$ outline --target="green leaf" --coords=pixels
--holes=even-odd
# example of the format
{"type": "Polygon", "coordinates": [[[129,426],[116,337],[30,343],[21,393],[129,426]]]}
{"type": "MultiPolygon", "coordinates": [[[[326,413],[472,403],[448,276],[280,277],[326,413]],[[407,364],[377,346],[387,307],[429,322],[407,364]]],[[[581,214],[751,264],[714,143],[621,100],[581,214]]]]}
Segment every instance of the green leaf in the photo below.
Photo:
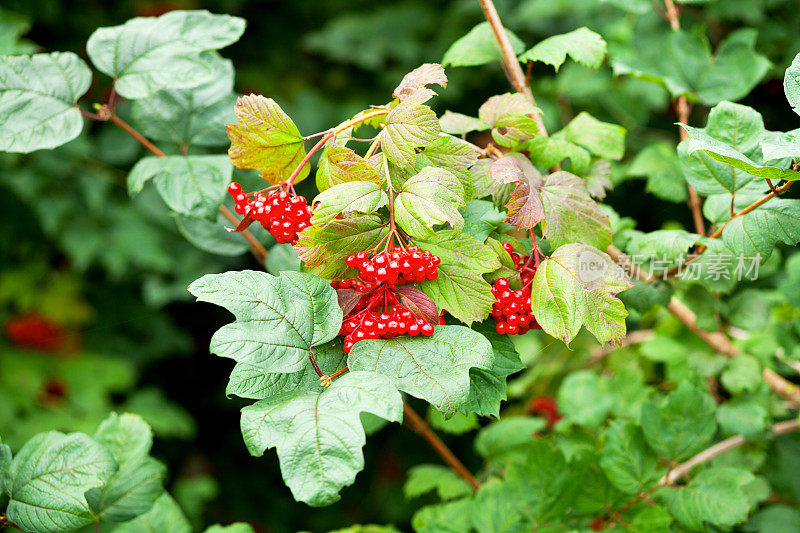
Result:
{"type": "Polygon", "coordinates": [[[463,198],[466,203],[472,198],[473,188],[473,179],[469,168],[477,162],[477,154],[470,144],[460,139],[447,135],[442,135],[423,150],[424,155],[434,166],[443,167],[458,177],[464,190],[463,198]]]}
{"type": "Polygon", "coordinates": [[[474,443],[475,449],[482,457],[488,460],[497,462],[506,457],[511,451],[527,450],[528,446],[534,443],[537,438],[536,434],[545,429],[546,423],[544,419],[535,417],[512,416],[492,423],[481,430],[476,438],[474,443]]]}
{"type": "Polygon", "coordinates": [[[537,440],[532,443],[523,462],[513,462],[507,467],[505,479],[510,488],[517,495],[520,512],[534,524],[542,524],[560,518],[567,510],[578,492],[580,485],[575,478],[576,473],[569,468],[562,452],[546,440],[537,440]]]}
{"type": "Polygon", "coordinates": [[[664,200],[679,203],[683,202],[689,197],[685,181],[680,168],[680,163],[673,144],[669,142],[658,142],[647,146],[636,155],[626,171],[626,176],[643,176],[647,178],[646,191],[664,200]]]}
{"type": "Polygon", "coordinates": [[[307,363],[309,351],[337,336],[342,318],[335,291],[323,279],[297,272],[283,272],[278,278],[265,272],[245,271],[206,275],[191,284],[188,290],[199,300],[222,306],[235,315],[236,321],[221,328],[212,337],[209,351],[222,357],[227,357],[248,368],[255,366],[265,373],[281,372],[286,373],[300,371],[307,363]]]}
{"type": "Polygon", "coordinates": [[[149,97],[134,101],[132,113],[141,133],[150,139],[175,143],[184,143],[197,146],[222,146],[230,142],[225,132],[225,126],[235,121],[234,106],[237,98],[233,92],[234,71],[231,61],[214,54],[211,64],[214,70],[214,78],[210,81],[192,89],[171,89],[158,91],[149,97]]]}
{"type": "Polygon", "coordinates": [[[542,262],[537,270],[532,286],[532,311],[544,331],[568,344],[584,325],[602,344],[622,341],[625,335],[625,318],[627,314],[623,304],[615,295],[633,285],[620,267],[604,253],[591,247],[579,244],[565,244],[557,249],[553,255],[542,262]]]}
{"type": "Polygon", "coordinates": [[[520,62],[535,61],[540,61],[553,66],[557,72],[566,59],[567,55],[580,64],[592,68],[599,68],[606,54],[606,44],[601,36],[585,27],[583,27],[568,33],[552,36],[540,42],[519,57],[520,62]]]}
{"type": "Polygon", "coordinates": [[[434,234],[433,227],[440,224],[450,223],[457,232],[463,228],[464,221],[459,209],[465,206],[463,188],[459,179],[452,173],[446,169],[434,167],[426,167],[406,181],[399,190],[394,205],[396,223],[412,237],[423,238],[434,234]]]}
{"type": "Polygon", "coordinates": [[[718,526],[732,526],[746,520],[751,506],[742,488],[755,479],[753,474],[744,469],[731,467],[713,467],[702,471],[683,488],[659,492],[657,496],[666,500],[669,510],[679,521],[693,529],[702,529],[705,522],[718,526]]]}
{"type": "Polygon", "coordinates": [[[784,89],[786,97],[788,101],[795,113],[800,114],[800,52],[794,58],[790,66],[786,69],[784,79],[784,89]]]}
{"type": "Polygon", "coordinates": [[[700,129],[681,124],[687,132],[689,137],[687,141],[686,150],[688,154],[701,150],[715,160],[726,164],[743,171],[752,176],[778,181],[783,180],[795,180],[800,179],[800,172],[773,166],[758,164],[734,148],[713,138],[700,129]]]}
{"type": "Polygon", "coordinates": [[[140,17],[134,18],[119,26],[99,28],[90,37],[87,43],[87,52],[96,68],[115,79],[115,88],[120,95],[132,99],[147,97],[162,89],[187,89],[211,81],[215,73],[208,55],[201,52],[222,48],[238,40],[244,31],[245,23],[243,19],[226,15],[215,15],[203,10],[187,11],[170,11],[159,17],[140,17]]]}
{"type": "Polygon", "coordinates": [[[770,256],[775,246],[780,242],[790,245],[794,245],[800,241],[800,200],[778,198],[771,200],[758,208],[743,215],[733,218],[724,228],[722,238],[725,245],[735,254],[740,254],[746,258],[755,258],[759,256],[762,260],[770,256]]]}
{"type": "Polygon", "coordinates": [[[352,371],[334,380],[331,386],[319,392],[292,392],[270,399],[262,400],[242,410],[241,426],[244,439],[251,454],[261,456],[267,448],[276,447],[284,480],[296,499],[312,506],[328,505],[339,499],[338,493],[341,488],[351,484],[364,465],[362,449],[366,439],[358,414],[368,412],[390,421],[402,421],[402,398],[388,378],[371,372],[352,371]]]}
{"type": "MultiPolygon", "coordinates": [[[[238,123],[227,125],[231,146],[228,153],[232,164],[239,168],[254,169],[259,171],[264,179],[273,185],[286,181],[306,155],[303,139],[295,124],[273,99],[252,94],[238,98],[234,110],[238,123]]],[[[295,179],[295,184],[309,175],[310,169],[305,165],[295,179]]]]}
{"type": "MultiPolygon", "coordinates": [[[[659,268],[663,269],[668,266],[673,266],[677,263],[683,262],[686,258],[688,250],[697,244],[707,245],[708,239],[694,233],[690,233],[684,230],[658,230],[648,233],[636,233],[632,235],[627,247],[628,253],[632,256],[636,256],[637,261],[642,262],[647,259],[653,259],[659,262],[659,268]]],[[[656,274],[662,274],[657,269],[656,274]]]]}
{"type": "Polygon", "coordinates": [[[10,447],[2,442],[0,438],[0,494],[9,494],[11,490],[11,469],[13,457],[10,447]]]}
{"type": "Polygon", "coordinates": [[[749,440],[756,439],[764,434],[771,419],[764,405],[764,401],[755,396],[744,396],[731,399],[719,406],[716,416],[722,434],[726,436],[740,435],[749,440]]]}
{"type": "Polygon", "coordinates": [[[10,499],[6,513],[10,521],[27,530],[45,533],[76,529],[92,523],[95,519],[84,496],[87,490],[104,484],[118,467],[111,452],[86,435],[79,433],[65,434],[52,431],[38,434],[27,442],[14,458],[11,468],[11,482],[10,499]]]}
{"type": "Polygon", "coordinates": [[[578,145],[562,139],[554,138],[550,136],[537,135],[525,144],[528,150],[532,161],[543,168],[550,168],[560,164],[566,159],[569,159],[571,163],[571,169],[576,173],[581,174],[588,168],[591,156],[588,151],[578,145]]]}
{"type": "MultiPolygon", "coordinates": [[[[477,66],[487,64],[502,59],[502,54],[488,22],[482,22],[473,28],[464,36],[453,43],[445,53],[442,62],[442,66],[477,66]]],[[[515,55],[521,53],[524,48],[523,42],[510,30],[505,29],[515,55]]]]}
{"type": "Polygon", "coordinates": [[[684,382],[668,396],[665,402],[657,403],[653,401],[644,404],[642,408],[641,425],[648,443],[660,456],[670,460],[683,460],[704,449],[713,437],[716,429],[715,416],[715,402],[708,394],[699,390],[689,383],[684,382]]]}
{"type": "Polygon", "coordinates": [[[465,226],[463,231],[483,243],[504,221],[507,216],[496,208],[492,202],[481,200],[471,200],[462,211],[465,226]]]}
{"type": "Polygon", "coordinates": [[[754,392],[763,384],[762,371],[762,364],[755,358],[746,354],[741,354],[729,360],[726,364],[725,368],[720,376],[720,381],[725,388],[734,395],[739,395],[749,392],[754,392]]]}
{"type": "Polygon", "coordinates": [[[446,311],[468,325],[476,321],[481,321],[488,315],[495,300],[491,292],[491,286],[483,279],[482,275],[493,271],[501,266],[497,256],[490,247],[465,234],[456,235],[451,231],[438,231],[435,236],[422,240],[415,240],[414,244],[440,258],[441,262],[438,268],[438,277],[434,280],[427,280],[419,284],[419,288],[432,299],[438,309],[446,311]]]}
{"type": "Polygon", "coordinates": [[[382,220],[377,215],[366,215],[341,219],[335,219],[325,226],[310,226],[300,234],[296,249],[300,260],[315,274],[330,280],[335,279],[345,279],[352,270],[343,263],[347,255],[374,248],[383,240],[388,232],[388,226],[383,224],[382,220]]]}
{"type": "MultiPolygon", "coordinates": [[[[760,163],[759,143],[765,133],[762,116],[750,107],[723,101],[710,111],[706,128],[694,130],[726,145],[755,162],[760,163]]],[[[712,194],[739,191],[754,178],[749,173],[715,159],[707,151],[696,151],[692,154],[689,148],[690,141],[683,141],[678,148],[678,156],[686,181],[701,194],[712,194]]]]}
{"type": "Polygon", "coordinates": [[[0,56],[0,125],[0,150],[27,153],[42,149],[54,148],[70,141],[79,135],[83,128],[83,118],[76,104],[77,100],[88,90],[93,76],[89,68],[77,55],[70,52],[57,52],[49,54],[36,54],[32,56],[0,56]]]}
{"type": "Polygon", "coordinates": [[[147,181],[154,180],[156,188],[167,205],[174,211],[181,214],[215,219],[218,215],[220,206],[224,199],[227,185],[231,181],[232,168],[226,155],[193,155],[185,156],[147,157],[140,160],[131,171],[128,177],[128,189],[131,196],[139,193],[147,181]]]}
{"type": "Polygon", "coordinates": [[[282,271],[301,271],[301,265],[297,255],[297,252],[291,244],[287,243],[279,243],[272,246],[269,250],[269,254],[266,259],[265,263],[265,267],[268,273],[278,276],[282,271]]]}
{"type": "Polygon", "coordinates": [[[163,493],[156,501],[148,512],[118,526],[112,530],[112,533],[140,533],[145,532],[172,533],[191,533],[191,527],[189,522],[176,502],[168,493],[163,493]]]}
{"type": "Polygon", "coordinates": [[[249,251],[249,244],[241,235],[228,231],[225,226],[230,226],[230,222],[219,212],[214,221],[201,217],[174,213],[174,218],[178,230],[185,239],[198,248],[207,252],[223,256],[237,256],[249,251]]]}
{"type": "Polygon", "coordinates": [[[581,112],[563,129],[553,136],[586,148],[593,154],[605,159],[619,160],[624,156],[626,130],[621,126],[600,121],[586,112],[581,112]]]}
{"type": "Polygon", "coordinates": [[[348,367],[352,370],[361,370],[379,373],[388,377],[397,389],[427,401],[447,417],[451,416],[467,402],[470,389],[469,373],[471,368],[491,369],[494,357],[491,345],[487,339],[478,333],[462,326],[436,325],[432,336],[402,336],[387,340],[367,339],[356,343],[349,354],[348,367]]]}
{"type": "Polygon", "coordinates": [[[513,147],[517,144],[532,139],[538,132],[538,126],[532,115],[537,115],[542,112],[537,108],[521,93],[507,93],[490,97],[479,109],[479,119],[492,129],[492,137],[497,144],[507,147],[513,147]]]}
{"type": "Polygon", "coordinates": [[[470,530],[473,502],[471,498],[463,498],[451,502],[423,507],[413,515],[411,523],[415,533],[462,533],[470,530]]]}
{"type": "Polygon", "coordinates": [[[614,420],[605,432],[605,446],[600,457],[600,466],[608,479],[616,488],[627,494],[636,495],[650,488],[659,477],[657,458],[646,442],[642,430],[630,421],[614,420]]]}
{"type": "Polygon", "coordinates": [[[388,197],[377,183],[366,181],[354,181],[333,186],[319,194],[313,201],[317,203],[311,222],[316,225],[325,225],[341,214],[350,212],[371,213],[388,204],[388,197]]]}
{"type": "Polygon", "coordinates": [[[585,370],[579,370],[568,375],[561,384],[557,397],[558,410],[566,420],[578,425],[585,426],[592,429],[597,429],[604,421],[612,408],[612,398],[609,393],[606,382],[593,371],[585,370]]]}
{"type": "Polygon", "coordinates": [[[340,146],[330,146],[325,150],[318,166],[316,178],[318,189],[322,191],[339,184],[357,181],[364,181],[382,185],[386,178],[375,168],[370,165],[365,159],[348,148],[340,146]]]}
{"type": "Polygon", "coordinates": [[[167,471],[163,465],[149,456],[152,445],[152,433],[150,428],[139,415],[127,414],[119,415],[113,414],[102,423],[93,438],[111,452],[120,467],[102,488],[93,488],[87,491],[85,495],[94,513],[102,520],[114,522],[125,522],[147,512],[164,490],[162,483],[167,471]]]}
{"type": "Polygon", "coordinates": [[[413,166],[415,161],[415,148],[427,146],[436,140],[441,130],[436,114],[427,106],[420,104],[417,97],[411,97],[402,101],[388,113],[385,119],[386,125],[379,135],[382,150],[389,161],[402,168],[413,166]]]}
{"type": "Polygon", "coordinates": [[[224,526],[217,524],[208,527],[203,533],[254,533],[253,527],[249,524],[241,522],[237,522],[229,525],[228,526],[224,526]]]}
{"type": "Polygon", "coordinates": [[[412,467],[409,471],[407,479],[403,488],[406,499],[416,498],[422,495],[435,490],[441,500],[448,500],[468,495],[472,492],[472,487],[454,472],[451,468],[439,465],[429,464],[423,464],[412,467]]]}
{"type": "Polygon", "coordinates": [[[464,135],[469,132],[490,129],[490,126],[486,124],[480,119],[447,110],[439,119],[442,132],[455,135],[464,135]]]}
{"type": "Polygon", "coordinates": [[[778,504],[774,504],[761,510],[752,516],[750,520],[743,526],[742,530],[748,533],[793,533],[800,530],[800,511],[787,505],[778,504]]]}
{"type": "Polygon", "coordinates": [[[488,533],[523,533],[531,530],[524,521],[523,516],[518,507],[513,490],[504,483],[497,480],[489,480],[488,482],[482,483],[475,495],[474,504],[472,508],[472,525],[476,531],[488,533]]]}
{"type": "Polygon", "coordinates": [[[472,368],[470,372],[470,395],[464,411],[477,413],[477,415],[499,417],[500,405],[507,398],[506,391],[506,380],[508,376],[525,368],[522,362],[514,344],[508,336],[497,334],[493,323],[484,322],[473,327],[490,341],[494,354],[494,363],[491,369],[472,368]]]}

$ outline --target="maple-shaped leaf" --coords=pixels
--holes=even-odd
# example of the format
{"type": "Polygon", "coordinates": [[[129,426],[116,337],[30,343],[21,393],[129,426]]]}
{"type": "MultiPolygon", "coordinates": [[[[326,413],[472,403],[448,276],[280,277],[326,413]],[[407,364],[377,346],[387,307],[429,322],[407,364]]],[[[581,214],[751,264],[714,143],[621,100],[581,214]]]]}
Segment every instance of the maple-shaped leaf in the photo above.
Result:
{"type": "Polygon", "coordinates": [[[385,175],[371,165],[361,156],[351,149],[341,146],[330,146],[325,150],[318,166],[316,180],[318,189],[322,191],[339,184],[357,181],[366,181],[380,185],[386,180],[385,175]]]}
{"type": "Polygon", "coordinates": [[[433,84],[437,84],[444,88],[447,84],[448,80],[443,68],[439,63],[425,63],[404,76],[401,82],[393,92],[393,96],[401,100],[408,98],[419,90],[433,84]]]}
{"type": "Polygon", "coordinates": [[[394,205],[396,222],[405,232],[414,237],[424,237],[433,234],[433,226],[440,224],[449,223],[456,229],[463,228],[464,220],[458,209],[465,206],[463,188],[459,179],[451,172],[443,168],[433,167],[425,167],[418,173],[406,181],[399,190],[394,205]]]}
{"type": "Polygon", "coordinates": [[[399,390],[427,401],[449,418],[468,400],[470,387],[469,371],[473,367],[488,369],[492,367],[494,356],[491,345],[487,339],[478,333],[462,326],[436,326],[432,336],[400,336],[390,340],[378,339],[362,340],[354,345],[348,357],[348,367],[352,370],[362,370],[379,373],[388,377],[399,390]]]}
{"type": "Polygon", "coordinates": [[[347,274],[356,271],[345,265],[344,261],[347,255],[374,248],[384,239],[388,232],[388,228],[377,215],[362,215],[333,220],[324,226],[310,226],[299,234],[299,239],[295,247],[299,258],[310,272],[329,280],[350,278],[347,274]]]}
{"type": "Polygon", "coordinates": [[[439,309],[445,310],[453,316],[467,324],[477,321],[481,321],[488,315],[495,300],[492,294],[490,285],[483,279],[482,275],[498,269],[500,265],[497,255],[490,247],[468,235],[462,233],[457,235],[452,230],[438,232],[429,238],[414,241],[422,250],[426,250],[440,258],[441,262],[438,268],[438,277],[434,280],[426,280],[417,286],[430,297],[439,309]]]}
{"type": "Polygon", "coordinates": [[[412,286],[405,285],[397,287],[397,292],[400,298],[400,302],[416,316],[434,325],[438,324],[439,316],[439,311],[433,301],[424,293],[418,289],[412,286]]]}
{"type": "Polygon", "coordinates": [[[512,154],[501,158],[492,164],[491,171],[495,179],[503,181],[517,181],[518,185],[512,194],[507,207],[509,221],[517,227],[531,230],[540,222],[545,221],[543,228],[544,236],[557,247],[570,242],[579,242],[604,249],[611,243],[611,230],[608,216],[590,196],[584,179],[564,171],[559,171],[549,175],[544,179],[527,158],[519,154],[512,154]]]}
{"type": "MultiPolygon", "coordinates": [[[[252,94],[238,99],[234,109],[238,122],[227,126],[231,144],[229,154],[232,164],[238,168],[255,169],[262,173],[263,178],[272,184],[283,182],[288,178],[306,155],[303,138],[295,124],[273,99],[258,95],[252,94]]],[[[294,181],[299,182],[309,174],[309,167],[305,166],[294,181]]]]}
{"type": "Polygon", "coordinates": [[[458,177],[464,190],[463,198],[466,203],[472,199],[473,185],[473,180],[470,168],[478,161],[478,154],[473,145],[458,138],[448,135],[443,135],[423,150],[423,154],[433,165],[447,169],[458,177]]]}
{"type": "Polygon", "coordinates": [[[561,246],[553,254],[540,263],[531,286],[532,295],[531,302],[532,311],[544,331],[568,344],[577,334],[583,325],[603,344],[620,342],[626,335],[625,319],[627,312],[623,304],[616,296],[619,292],[634,286],[623,270],[606,254],[595,248],[582,244],[573,243],[561,246]]]}
{"type": "Polygon", "coordinates": [[[435,113],[427,106],[420,103],[416,94],[402,101],[385,116],[385,126],[380,135],[381,148],[390,162],[401,167],[408,167],[413,166],[415,159],[415,148],[427,146],[437,139],[441,129],[435,113]]]}
{"type": "Polygon", "coordinates": [[[221,328],[212,337],[210,351],[219,356],[233,359],[239,364],[258,367],[264,372],[296,372],[305,366],[311,349],[332,339],[338,334],[342,317],[335,292],[325,280],[308,274],[293,272],[283,272],[277,277],[263,272],[244,271],[205,275],[192,283],[188,289],[197,299],[225,307],[235,316],[236,321],[221,328]]]}
{"type": "Polygon", "coordinates": [[[538,132],[538,126],[532,116],[540,114],[540,110],[535,106],[521,93],[507,93],[491,97],[479,108],[479,119],[492,128],[492,136],[496,143],[502,146],[512,147],[519,143],[533,138],[538,132]]]}
{"type": "Polygon", "coordinates": [[[388,197],[377,183],[366,181],[357,181],[336,185],[320,193],[314,200],[316,206],[311,221],[312,225],[324,225],[343,213],[352,212],[371,213],[388,203],[388,197]]]}
{"type": "Polygon", "coordinates": [[[335,380],[330,387],[311,392],[291,391],[273,398],[263,400],[242,409],[241,428],[246,445],[253,456],[260,456],[269,448],[276,448],[283,478],[295,498],[312,506],[328,505],[338,500],[340,489],[353,483],[356,475],[364,466],[362,448],[367,440],[359,415],[365,411],[391,422],[402,421],[402,397],[388,378],[375,372],[351,371],[335,380]]]}

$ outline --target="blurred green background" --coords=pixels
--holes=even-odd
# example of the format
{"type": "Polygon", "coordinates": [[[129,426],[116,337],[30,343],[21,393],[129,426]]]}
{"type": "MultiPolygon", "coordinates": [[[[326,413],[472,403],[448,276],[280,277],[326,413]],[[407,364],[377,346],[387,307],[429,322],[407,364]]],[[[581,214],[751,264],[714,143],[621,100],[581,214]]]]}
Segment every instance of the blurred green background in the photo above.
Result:
{"type": "MultiPolygon", "coordinates": [[[[170,466],[169,488],[197,524],[248,520],[262,531],[328,530],[357,522],[394,523],[404,529],[420,501],[406,502],[400,490],[408,467],[435,459],[419,437],[395,425],[372,435],[365,450],[367,468],[336,505],[320,510],[295,503],[281,480],[274,453],[252,459],[240,439],[237,411],[243,403],[224,396],[230,362],[208,355],[209,335],[229,318],[216,307],[191,303],[185,286],[204,273],[260,266],[247,255],[232,257],[211,256],[188,243],[152,189],[131,200],[124,189],[127,172],[143,151],[138,144],[115,128],[91,125],[79,139],[57,150],[25,155],[0,154],[0,325],[0,435],[15,449],[36,432],[52,429],[91,431],[110,409],[138,412],[153,425],[157,438],[154,454],[170,466]]],[[[383,104],[404,74],[424,62],[438,62],[449,45],[483,19],[477,0],[406,0],[395,2],[344,0],[249,1],[245,0],[72,2],[53,0],[4,0],[0,12],[0,54],[69,50],[85,55],[85,41],[96,27],[120,24],[131,17],[157,15],[173,9],[203,9],[244,17],[249,23],[243,39],[223,52],[237,67],[237,91],[259,93],[276,99],[306,135],[327,128],[370,104],[383,104]]],[[[684,205],[645,195],[646,182],[626,173],[629,163],[643,147],[658,141],[675,144],[677,132],[665,90],[639,80],[614,78],[608,65],[594,71],[569,62],[556,79],[552,68],[538,63],[533,70],[533,91],[552,131],[583,110],[628,129],[627,156],[613,168],[615,185],[608,202],[622,215],[636,218],[642,231],[691,222],[684,205]]],[[[800,11],[793,0],[720,0],[705,7],[687,7],[682,22],[688,30],[706,32],[713,44],[740,26],[758,30],[757,50],[773,62],[771,73],[743,102],[763,113],[768,130],[786,130],[795,127],[780,85],[783,71],[800,48],[800,11]]],[[[605,36],[611,56],[648,44],[648,35],[669,29],[647,0],[523,0],[495,2],[505,23],[530,46],[548,36],[586,26],[605,36]]],[[[448,69],[450,82],[433,107],[472,114],[487,97],[510,90],[500,67],[448,69]]],[[[538,379],[522,383],[515,394],[522,399],[554,390],[544,369],[538,379]]],[[[480,465],[469,439],[444,437],[472,468],[480,465]]],[[[104,101],[108,81],[98,77],[86,101],[104,101]]],[[[532,361],[546,352],[535,342],[522,342],[523,360],[532,361]]],[[[690,121],[703,126],[707,108],[696,106],[690,121]]],[[[311,178],[297,191],[313,198],[311,178]]]]}

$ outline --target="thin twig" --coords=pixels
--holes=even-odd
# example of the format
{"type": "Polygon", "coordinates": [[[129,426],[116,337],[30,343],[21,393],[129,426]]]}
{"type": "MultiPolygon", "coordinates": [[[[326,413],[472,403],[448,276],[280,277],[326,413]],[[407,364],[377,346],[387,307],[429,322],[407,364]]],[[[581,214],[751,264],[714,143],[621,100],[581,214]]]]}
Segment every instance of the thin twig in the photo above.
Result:
{"type": "Polygon", "coordinates": [[[776,188],[774,192],[771,192],[758,200],[749,205],[737,213],[723,225],[713,232],[709,237],[714,238],[720,237],[728,223],[735,218],[742,216],[750,212],[759,207],[771,199],[777,197],[790,189],[794,182],[795,181],[788,181],[783,185],[776,188]]]}
{"type": "Polygon", "coordinates": [[[768,368],[765,368],[762,374],[765,381],[774,392],[783,398],[792,402],[796,405],[800,404],[800,387],[797,385],[787,380],[775,372],[768,368]]]}
{"type": "MultiPolygon", "coordinates": [[[[523,94],[535,105],[535,100],[532,94],[528,81],[521,67],[492,0],[479,0],[485,17],[491,28],[499,46],[503,58],[503,62],[508,71],[510,80],[514,89],[523,94]]],[[[547,131],[541,116],[541,114],[536,113],[531,116],[536,123],[541,134],[547,136],[547,131]]]]}
{"type": "Polygon", "coordinates": [[[404,413],[404,417],[403,421],[414,431],[423,437],[437,454],[461,477],[475,490],[479,488],[479,483],[473,475],[435,433],[424,419],[421,418],[408,404],[404,402],[403,407],[404,413]]]}
{"type": "MultiPolygon", "coordinates": [[[[671,485],[688,474],[695,466],[709,461],[720,455],[745,443],[746,439],[740,435],[738,435],[722,441],[704,450],[685,462],[677,466],[661,479],[658,484],[661,486],[666,485],[671,485]]],[[[790,420],[777,423],[772,426],[772,431],[775,435],[779,435],[795,431],[799,428],[798,420],[790,420]]]]}
{"type": "Polygon", "coordinates": [[[739,349],[735,347],[725,333],[719,332],[710,332],[697,326],[697,318],[694,312],[679,300],[673,297],[666,308],[693,333],[712,347],[717,352],[730,358],[734,357],[740,353],[739,349]]]}

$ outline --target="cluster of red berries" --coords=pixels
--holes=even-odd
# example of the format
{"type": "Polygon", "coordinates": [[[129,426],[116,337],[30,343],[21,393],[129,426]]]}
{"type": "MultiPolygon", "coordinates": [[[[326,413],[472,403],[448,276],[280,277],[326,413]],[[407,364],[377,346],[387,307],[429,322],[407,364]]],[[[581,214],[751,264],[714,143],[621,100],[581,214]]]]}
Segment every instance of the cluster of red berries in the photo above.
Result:
{"type": "Polygon", "coordinates": [[[351,289],[363,293],[370,292],[378,287],[378,282],[364,281],[356,277],[354,278],[331,281],[331,286],[335,289],[351,289]]]}
{"type": "Polygon", "coordinates": [[[541,329],[531,310],[531,295],[530,284],[537,268],[527,266],[528,258],[514,252],[510,244],[504,243],[503,248],[510,254],[519,274],[524,288],[511,290],[508,279],[502,277],[496,281],[491,289],[496,301],[493,305],[491,315],[496,322],[496,331],[500,334],[523,334],[532,329],[541,329]]]}
{"type": "Polygon", "coordinates": [[[62,347],[65,337],[64,329],[58,324],[36,313],[30,313],[25,315],[11,318],[5,324],[5,334],[14,344],[22,348],[53,352],[62,347]]]}
{"type": "Polygon", "coordinates": [[[355,343],[361,340],[382,338],[389,339],[403,334],[431,336],[434,331],[433,325],[421,318],[417,318],[411,311],[400,303],[397,293],[386,285],[381,285],[382,289],[371,295],[363,295],[349,315],[344,318],[340,331],[340,335],[344,335],[344,352],[349,353],[355,343]]]}
{"type": "Polygon", "coordinates": [[[438,267],[441,259],[427,251],[420,251],[419,247],[412,245],[406,249],[396,248],[388,252],[382,252],[370,257],[368,253],[363,251],[347,256],[345,263],[349,266],[358,269],[360,280],[368,283],[373,282],[381,283],[385,282],[391,285],[400,285],[410,283],[419,283],[426,280],[435,280],[438,276],[438,267]]]}
{"type": "Polygon", "coordinates": [[[252,193],[252,199],[242,191],[241,185],[233,181],[228,187],[228,191],[235,200],[235,211],[240,214],[249,215],[252,219],[257,221],[274,236],[279,243],[295,243],[298,234],[310,225],[312,209],[308,206],[305,197],[292,194],[281,188],[276,189],[266,195],[260,192],[252,193]]]}

